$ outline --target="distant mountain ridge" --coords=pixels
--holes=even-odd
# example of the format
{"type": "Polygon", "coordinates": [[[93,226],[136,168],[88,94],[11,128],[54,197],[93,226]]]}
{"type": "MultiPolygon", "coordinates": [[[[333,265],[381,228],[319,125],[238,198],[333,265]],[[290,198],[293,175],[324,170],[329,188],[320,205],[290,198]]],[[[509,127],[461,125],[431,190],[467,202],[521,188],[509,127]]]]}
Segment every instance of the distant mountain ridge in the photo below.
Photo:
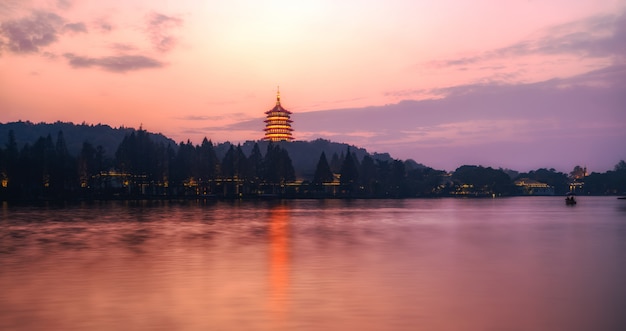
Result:
{"type": "MultiPolygon", "coordinates": [[[[345,155],[349,149],[351,154],[355,155],[357,160],[362,160],[365,155],[370,155],[373,159],[383,161],[389,161],[393,158],[387,153],[368,153],[366,149],[344,143],[333,142],[325,139],[317,139],[312,141],[305,141],[279,142],[275,143],[286,149],[292,161],[296,174],[297,178],[313,178],[318,161],[322,152],[326,154],[327,159],[330,161],[333,155],[337,154],[338,156],[345,155]]],[[[241,145],[242,150],[246,156],[249,156],[254,144],[257,142],[263,155],[267,149],[268,141],[247,141],[241,145]]],[[[222,159],[232,144],[228,142],[217,144],[215,148],[217,156],[222,159]]]]}
{"type": "MultiPolygon", "coordinates": [[[[45,123],[34,123],[27,121],[17,121],[19,122],[0,123],[0,146],[7,144],[9,131],[13,130],[20,150],[27,143],[32,145],[39,137],[45,137],[49,135],[56,140],[58,133],[62,131],[69,151],[72,155],[76,155],[80,152],[83,142],[87,141],[94,146],[103,146],[106,157],[113,157],[118,147],[126,135],[130,135],[138,129],[123,127],[116,128],[103,124],[77,124],[65,122],[45,123]]],[[[311,141],[278,142],[283,148],[287,150],[292,161],[297,177],[308,179],[312,178],[321,153],[325,153],[328,160],[335,154],[340,156],[349,150],[360,161],[366,155],[370,155],[374,160],[388,161],[393,159],[388,153],[368,153],[366,149],[343,143],[333,142],[323,139],[311,141]]],[[[148,133],[151,139],[156,143],[162,143],[166,146],[169,145],[176,150],[179,145],[173,140],[160,133],[148,133]]],[[[249,156],[254,144],[258,143],[262,154],[266,153],[268,141],[247,141],[241,145],[244,155],[249,156]]],[[[228,142],[222,142],[213,144],[217,155],[221,160],[233,143],[228,142]]],[[[410,163],[416,167],[424,166],[409,159],[410,163]]]]}
{"type": "MultiPolygon", "coordinates": [[[[39,137],[45,137],[49,135],[56,140],[59,131],[62,131],[68,150],[72,155],[76,155],[80,152],[83,142],[87,141],[94,146],[99,145],[103,147],[107,156],[112,157],[125,136],[130,134],[137,129],[122,127],[116,128],[103,124],[89,125],[91,124],[75,124],[70,122],[40,123],[33,123],[29,121],[17,121],[19,122],[0,123],[0,145],[4,146],[7,143],[9,131],[13,129],[16,140],[20,149],[27,143],[32,145],[39,137]]],[[[160,133],[149,133],[152,140],[162,144],[176,146],[176,142],[160,133]]]]}

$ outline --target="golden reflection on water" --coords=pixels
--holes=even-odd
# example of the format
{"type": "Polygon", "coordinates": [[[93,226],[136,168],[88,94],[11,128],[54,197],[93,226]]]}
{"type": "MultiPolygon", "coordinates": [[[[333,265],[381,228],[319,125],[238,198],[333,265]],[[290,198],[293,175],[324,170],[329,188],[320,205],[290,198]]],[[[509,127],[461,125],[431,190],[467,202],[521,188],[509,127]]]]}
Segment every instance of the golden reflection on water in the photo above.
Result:
{"type": "Polygon", "coordinates": [[[270,245],[269,256],[269,277],[270,287],[269,306],[274,318],[280,322],[286,319],[289,299],[288,297],[290,264],[289,257],[289,214],[287,208],[282,204],[273,207],[270,211],[269,224],[269,239],[270,245]]]}

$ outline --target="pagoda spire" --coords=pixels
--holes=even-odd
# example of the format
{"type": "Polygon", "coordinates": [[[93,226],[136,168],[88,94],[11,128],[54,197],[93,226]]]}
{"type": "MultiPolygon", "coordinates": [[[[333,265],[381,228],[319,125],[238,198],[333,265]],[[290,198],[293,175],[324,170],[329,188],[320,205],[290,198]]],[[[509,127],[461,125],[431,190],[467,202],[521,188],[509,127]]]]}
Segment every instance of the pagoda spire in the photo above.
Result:
{"type": "Polygon", "coordinates": [[[276,105],[279,106],[280,106],[280,93],[279,86],[277,86],[277,90],[276,105]]]}

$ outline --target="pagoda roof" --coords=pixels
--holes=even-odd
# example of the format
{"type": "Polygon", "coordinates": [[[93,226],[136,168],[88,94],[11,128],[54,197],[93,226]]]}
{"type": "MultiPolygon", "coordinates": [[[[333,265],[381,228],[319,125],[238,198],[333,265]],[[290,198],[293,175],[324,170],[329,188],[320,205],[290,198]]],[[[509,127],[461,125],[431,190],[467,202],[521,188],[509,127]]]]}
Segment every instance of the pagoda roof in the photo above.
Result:
{"type": "Polygon", "coordinates": [[[280,92],[278,89],[276,99],[276,105],[271,109],[265,112],[265,114],[269,114],[275,112],[282,112],[288,114],[292,114],[291,112],[284,108],[282,106],[280,102],[280,92]]]}
{"type": "Polygon", "coordinates": [[[281,106],[279,102],[278,102],[275,107],[265,112],[265,114],[269,114],[275,112],[283,112],[288,114],[292,114],[293,113],[289,111],[281,106]]]}

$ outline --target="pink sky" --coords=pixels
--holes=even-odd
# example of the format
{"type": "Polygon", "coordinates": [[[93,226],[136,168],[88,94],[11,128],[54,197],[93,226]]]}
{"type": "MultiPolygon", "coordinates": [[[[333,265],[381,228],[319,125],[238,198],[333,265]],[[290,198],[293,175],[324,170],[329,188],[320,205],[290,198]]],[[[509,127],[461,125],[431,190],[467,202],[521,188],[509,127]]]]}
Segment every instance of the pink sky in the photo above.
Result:
{"type": "Polygon", "coordinates": [[[464,163],[528,170],[534,167],[553,167],[566,172],[578,164],[588,165],[591,170],[606,171],[626,156],[625,56],[626,52],[626,1],[607,0],[579,1],[451,1],[141,1],[3,0],[0,4],[0,123],[23,120],[35,122],[71,121],[137,127],[165,134],[178,141],[189,139],[198,144],[205,135],[215,142],[255,140],[262,137],[262,115],[274,104],[276,88],[280,84],[283,105],[294,113],[295,138],[306,140],[321,138],[354,144],[378,152],[390,152],[394,158],[410,158],[430,166],[451,170],[464,163]],[[530,109],[519,106],[528,100],[530,109]],[[342,118],[340,126],[332,118],[342,118]]]}

